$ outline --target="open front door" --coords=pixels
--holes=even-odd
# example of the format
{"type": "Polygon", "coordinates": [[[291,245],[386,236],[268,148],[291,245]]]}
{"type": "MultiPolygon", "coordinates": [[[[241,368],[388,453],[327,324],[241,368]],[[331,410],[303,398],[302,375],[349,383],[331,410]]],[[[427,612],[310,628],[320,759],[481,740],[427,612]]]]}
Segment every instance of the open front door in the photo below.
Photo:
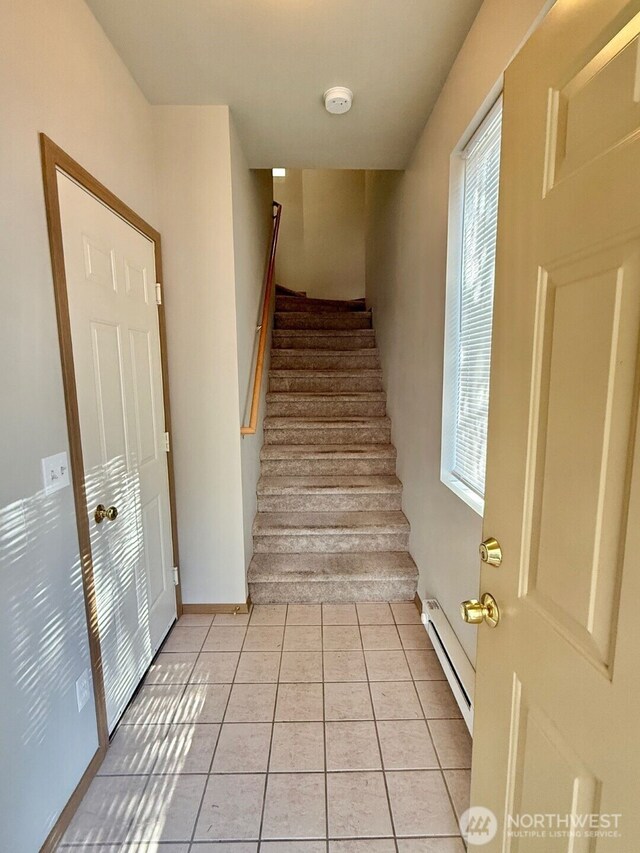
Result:
{"type": "Polygon", "coordinates": [[[562,852],[640,850],[640,641],[638,609],[640,598],[640,444],[638,437],[640,287],[640,3],[621,0],[559,0],[505,74],[500,215],[494,317],[486,507],[484,534],[500,540],[503,564],[483,567],[480,590],[496,597],[501,617],[497,626],[479,625],[471,803],[494,811],[498,821],[471,820],[469,843],[490,851],[562,852]]]}

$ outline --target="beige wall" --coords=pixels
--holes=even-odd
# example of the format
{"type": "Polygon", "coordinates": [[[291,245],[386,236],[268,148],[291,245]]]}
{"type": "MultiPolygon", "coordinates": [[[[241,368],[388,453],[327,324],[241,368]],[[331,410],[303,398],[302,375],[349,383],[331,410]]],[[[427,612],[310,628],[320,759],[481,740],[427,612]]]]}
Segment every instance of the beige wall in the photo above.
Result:
{"type": "MultiPolygon", "coordinates": [[[[240,419],[244,424],[249,421],[258,339],[257,329],[262,308],[264,277],[272,230],[272,180],[270,170],[250,170],[232,120],[230,126],[235,279],[236,317],[240,419]]],[[[257,434],[245,436],[241,439],[241,457],[244,545],[244,564],[247,569],[253,553],[252,527],[257,509],[256,485],[260,475],[260,452],[263,442],[263,423],[270,350],[268,345],[266,356],[257,434]]]]}
{"type": "Polygon", "coordinates": [[[31,853],[39,849],[98,748],[93,699],[78,713],[74,682],[90,664],[72,489],[43,495],[40,458],[68,449],[66,422],[42,183],[38,132],[43,131],[162,233],[180,536],[185,601],[243,601],[246,593],[242,481],[255,491],[256,457],[245,464],[239,433],[251,329],[255,321],[255,288],[260,291],[259,257],[264,250],[264,203],[270,203],[270,178],[250,175],[232,138],[227,107],[184,108],[150,107],[82,0],[0,0],[0,147],[4,155],[0,172],[1,341],[4,370],[0,376],[2,419],[0,443],[0,575],[4,602],[0,632],[0,765],[5,770],[0,781],[0,851],[31,853]]]}
{"type": "Polygon", "coordinates": [[[2,416],[0,447],[0,582],[3,592],[3,617],[0,621],[0,819],[0,850],[16,853],[33,853],[38,850],[97,748],[95,714],[92,700],[78,713],[74,683],[89,664],[88,647],[73,500],[70,487],[45,498],[41,488],[40,458],[68,449],[67,434],[41,172],[38,132],[45,132],[151,223],[157,222],[153,160],[151,109],[82,0],[0,0],[0,147],[3,156],[0,171],[0,271],[1,291],[0,334],[3,369],[0,374],[2,416]]]}
{"type": "Polygon", "coordinates": [[[241,467],[234,240],[232,213],[231,155],[229,111],[227,106],[165,106],[153,108],[158,172],[159,227],[162,234],[175,470],[183,602],[238,603],[246,599],[241,467]]]}
{"type": "Polygon", "coordinates": [[[369,173],[367,177],[367,302],[372,306],[388,395],[388,405],[393,425],[393,440],[398,450],[398,474],[404,485],[403,507],[411,523],[410,548],[420,570],[419,594],[438,598],[471,660],[475,658],[476,629],[462,623],[457,612],[460,600],[478,595],[479,569],[477,550],[483,528],[480,517],[440,482],[440,452],[449,169],[450,156],[469,127],[486,109],[504,70],[546,4],[540,0],[485,0],[464,44],[416,148],[406,172],[369,173]]]}
{"type": "Polygon", "coordinates": [[[277,279],[279,283],[293,290],[306,290],[309,296],[342,299],[363,297],[365,289],[365,172],[356,170],[287,170],[286,178],[274,178],[274,198],[283,204],[281,235],[278,248],[277,279]]]}
{"type": "MultiPolygon", "coordinates": [[[[256,209],[267,196],[259,178],[249,176],[232,140],[226,108],[150,108],[82,0],[0,0],[3,25],[0,31],[0,146],[4,155],[0,177],[1,334],[4,370],[0,378],[3,415],[0,448],[0,577],[5,612],[0,624],[0,762],[7,771],[0,782],[0,849],[28,853],[38,849],[81,776],[97,746],[93,702],[77,713],[74,682],[89,662],[72,495],[69,488],[45,498],[40,479],[40,458],[68,448],[37,134],[42,130],[163,233],[179,520],[185,600],[242,600],[250,504],[243,503],[240,481],[253,485],[259,437],[249,451],[240,444],[239,429],[248,364],[246,347],[255,318],[255,290],[263,225],[256,209]],[[250,234],[242,234],[243,208],[253,217],[250,234]],[[160,181],[157,199],[155,154],[160,181]]],[[[421,591],[438,595],[455,623],[456,601],[477,591],[476,549],[480,521],[438,482],[441,359],[448,155],[535,15],[541,2],[486,1],[405,177],[371,176],[369,190],[378,212],[370,221],[369,297],[375,306],[407,509],[413,526],[412,548],[421,570],[421,591]],[[430,542],[438,541],[437,561],[430,542]]],[[[323,204],[342,228],[327,242],[333,250],[344,244],[356,258],[331,271],[329,250],[312,255],[323,272],[314,295],[362,296],[359,202],[338,205],[326,191],[323,204]],[[348,268],[351,276],[335,290],[335,274],[348,268]]],[[[474,634],[463,637],[471,654],[474,634]]]]}

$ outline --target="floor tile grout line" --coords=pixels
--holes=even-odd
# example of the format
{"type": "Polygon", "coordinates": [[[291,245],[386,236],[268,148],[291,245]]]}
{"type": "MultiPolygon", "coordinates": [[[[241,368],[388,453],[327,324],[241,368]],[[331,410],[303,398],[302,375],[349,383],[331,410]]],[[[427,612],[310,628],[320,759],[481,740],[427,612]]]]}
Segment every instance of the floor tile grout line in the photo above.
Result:
{"type": "MultiPolygon", "coordinates": [[[[141,778],[151,775],[157,778],[179,776],[209,776],[252,775],[264,773],[266,771],[250,770],[244,771],[228,770],[224,771],[214,770],[210,772],[203,770],[199,771],[152,773],[120,773],[106,774],[103,778],[113,779],[118,778],[141,778]]],[[[443,768],[435,767],[401,768],[388,767],[388,772],[423,772],[444,770],[451,771],[467,772],[470,768],[443,768]]],[[[384,768],[358,768],[332,769],[325,772],[331,774],[338,774],[351,773],[355,774],[377,772],[384,768]]],[[[320,774],[324,772],[319,770],[272,770],[268,771],[275,775],[293,775],[320,774]]],[[[365,720],[361,719],[345,720],[329,720],[328,723],[352,723],[377,722],[372,719],[365,720]]],[[[322,723],[318,720],[304,720],[287,722],[283,725],[297,724],[322,723]]],[[[381,720],[378,722],[416,722],[415,718],[398,720],[381,720]]],[[[253,725],[269,725],[265,722],[250,724],[253,725]]],[[[238,725],[234,723],[229,725],[238,725]]]]}
{"type": "MultiPolygon", "coordinates": [[[[430,834],[422,834],[416,835],[402,834],[397,837],[402,840],[416,840],[460,839],[459,835],[448,833],[434,835],[430,834]]],[[[358,836],[354,835],[342,836],[332,836],[329,841],[360,841],[391,840],[392,836],[379,834],[370,836],[358,836]]],[[[272,839],[264,839],[264,843],[309,842],[325,841],[326,839],[297,836],[289,837],[284,836],[272,839]]],[[[152,844],[156,847],[183,845],[190,845],[189,841],[146,841],[142,842],[133,842],[134,845],[139,843],[147,845],[152,844]]],[[[218,842],[205,842],[197,840],[193,844],[225,844],[229,844],[256,843],[254,839],[247,839],[233,838],[218,842]]],[[[63,850],[77,848],[85,849],[87,845],[83,842],[70,842],[62,845],[58,848],[63,850]]],[[[97,853],[105,847],[113,846],[113,843],[105,843],[99,842],[95,844],[89,844],[89,847],[94,847],[97,853]]],[[[160,848],[153,853],[163,853],[160,848]]],[[[115,842],[116,846],[121,846],[120,842],[115,842]]],[[[122,842],[128,845],[130,842],[122,842]]]]}
{"type": "MultiPolygon", "coordinates": [[[[442,773],[446,790],[453,809],[456,820],[460,824],[460,818],[455,807],[455,803],[448,780],[446,774],[445,769],[443,769],[442,773]]],[[[470,769],[462,768],[445,768],[448,770],[456,770],[470,773],[470,769]]]]}
{"type": "MultiPolygon", "coordinates": [[[[189,845],[189,851],[193,846],[198,824],[201,814],[212,771],[212,769],[223,728],[224,722],[231,696],[238,668],[247,634],[248,623],[244,626],[245,630],[243,639],[234,671],[234,677],[229,690],[223,713],[222,713],[214,748],[209,764],[209,770],[205,782],[193,825],[189,845]]],[[[210,631],[213,626],[215,620],[212,620],[210,631]]]]}
{"type": "MultiPolygon", "coordinates": [[[[429,719],[426,714],[420,695],[417,689],[416,682],[413,671],[410,666],[404,641],[400,635],[402,650],[409,672],[412,684],[418,700],[423,720],[425,721],[430,740],[438,763],[438,768],[454,815],[457,821],[457,814],[447,779],[444,770],[453,768],[444,768],[433,735],[429,719]]],[[[417,651],[431,651],[428,647],[425,649],[417,649],[417,651]]],[[[436,719],[461,719],[459,718],[433,718],[436,719]]],[[[392,608],[391,609],[394,620],[396,620],[395,614],[392,608]]],[[[396,628],[398,628],[398,622],[394,621],[396,628]]],[[[377,730],[377,720],[376,722],[376,732],[377,730]]],[[[468,769],[466,768],[457,768],[460,769],[468,769]]],[[[422,624],[421,622],[414,624],[422,624]]]]}
{"type": "MultiPolygon", "coordinates": [[[[410,665],[404,641],[401,636],[402,649],[409,671],[411,678],[421,709],[423,718],[427,726],[427,729],[434,751],[443,783],[455,818],[458,819],[457,813],[444,770],[454,768],[444,768],[436,744],[432,731],[429,718],[428,718],[419,693],[417,689],[415,677],[410,665]]],[[[461,719],[459,718],[432,718],[435,719],[461,719]]],[[[432,645],[430,650],[427,646],[427,651],[432,650],[432,645]]],[[[415,624],[423,624],[421,622],[415,624]]]]}
{"type": "MultiPolygon", "coordinates": [[[[237,655],[232,682],[194,682],[188,681],[181,684],[169,682],[163,686],[181,688],[175,692],[177,697],[172,712],[165,722],[148,723],[146,720],[141,723],[128,724],[128,727],[144,725],[150,728],[156,726],[166,727],[166,732],[159,742],[160,746],[167,741],[171,728],[181,724],[175,721],[188,687],[206,684],[230,685],[229,691],[220,723],[212,756],[209,762],[209,769],[203,773],[194,772],[186,773],[154,773],[160,757],[157,755],[148,772],[137,774],[107,774],[105,778],[124,776],[140,777],[145,779],[138,806],[131,820],[128,824],[124,836],[124,841],[115,843],[128,843],[129,834],[141,810],[143,801],[148,790],[153,777],[204,775],[207,779],[196,816],[190,841],[184,842],[191,845],[196,844],[195,833],[198,821],[200,817],[208,780],[213,773],[213,764],[219,743],[222,730],[228,709],[233,686],[238,683],[236,679],[241,658],[244,652],[248,632],[249,622],[244,626],[243,640],[237,655]]],[[[320,640],[320,647],[322,674],[322,705],[323,738],[325,765],[324,769],[325,783],[325,817],[326,845],[329,846],[328,813],[328,780],[325,698],[326,673],[325,668],[325,652],[342,651],[339,649],[324,649],[324,612],[321,605],[320,640]]],[[[281,680],[284,651],[284,640],[288,619],[288,608],[286,606],[282,645],[279,652],[279,661],[274,702],[270,741],[261,814],[260,836],[257,842],[260,846],[272,839],[262,839],[262,835],[266,802],[266,792],[271,758],[277,701],[281,680]]],[[[438,763],[438,770],[443,780],[448,797],[454,816],[457,816],[449,784],[444,774],[445,769],[466,770],[470,768],[444,768],[434,742],[429,719],[422,704],[416,687],[417,681],[408,661],[407,651],[413,650],[405,648],[404,642],[400,637],[403,654],[409,670],[410,677],[409,681],[412,685],[417,696],[422,716],[426,723],[438,763]]],[[[343,651],[360,651],[365,661],[366,681],[369,695],[372,706],[373,718],[380,756],[382,755],[381,744],[377,724],[377,718],[373,709],[373,700],[371,688],[372,683],[366,661],[364,642],[362,635],[362,624],[356,607],[357,624],[360,641],[360,650],[347,649],[343,651]]],[[[195,658],[190,668],[189,678],[191,678],[194,670],[204,651],[204,645],[211,629],[215,623],[213,619],[209,629],[203,641],[198,652],[189,652],[189,654],[195,653],[195,658]]],[[[386,776],[386,769],[383,765],[382,769],[390,816],[394,833],[394,839],[397,848],[397,839],[386,776]]],[[[460,720],[460,717],[438,717],[433,720],[460,720]]],[[[442,679],[418,679],[428,683],[432,681],[442,682],[442,679]]],[[[294,652],[310,653],[308,649],[293,649],[294,652]]],[[[395,628],[398,634],[398,623],[392,610],[395,628]]],[[[241,682],[249,684],[264,684],[273,682],[241,682]]],[[[240,721],[240,724],[253,724],[250,720],[240,721]]],[[[300,681],[290,683],[307,684],[314,682],[300,681]]],[[[79,845],[86,842],[71,842],[71,845],[79,845]]],[[[159,649],[155,659],[163,652],[159,649]]],[[[349,682],[342,681],[334,683],[344,684],[349,682]]],[[[309,627],[309,625],[299,625],[296,627],[309,627]]],[[[364,770],[360,771],[349,771],[352,772],[371,772],[364,770]]],[[[403,719],[416,719],[411,716],[403,719]]],[[[206,725],[203,723],[194,723],[198,725],[206,725]]],[[[459,837],[459,835],[451,835],[450,837],[459,837]]],[[[379,623],[384,626],[390,623],[379,623]]],[[[143,684],[140,686],[156,686],[143,684]]],[[[221,650],[214,650],[214,654],[221,650]]],[[[165,654],[174,654],[174,652],[169,652],[165,654]]],[[[217,775],[226,775],[224,772],[217,775]]],[[[236,650],[227,650],[232,652],[236,650]]],[[[379,651],[375,649],[371,651],[379,651]]]]}
{"type": "MultiPolygon", "coordinates": [[[[447,796],[451,806],[455,820],[458,822],[458,818],[453,799],[445,773],[445,769],[442,765],[442,762],[434,741],[430,725],[427,719],[427,725],[432,742],[434,743],[434,747],[440,770],[440,772],[447,796]]],[[[453,768],[445,768],[448,769],[455,769],[453,768]]]]}
{"type": "Polygon", "coordinates": [[[440,756],[425,709],[416,686],[416,680],[413,672],[409,664],[409,660],[403,642],[403,651],[408,668],[411,676],[412,682],[422,713],[423,718],[426,724],[428,733],[433,747],[442,781],[455,819],[458,821],[457,813],[453,801],[440,756]]]}
{"type": "MultiPolygon", "coordinates": [[[[460,836],[450,834],[436,835],[401,835],[396,838],[390,835],[362,836],[336,836],[329,839],[302,837],[285,837],[270,839],[264,839],[264,843],[289,844],[318,842],[323,844],[336,842],[367,841],[417,841],[462,840],[460,836]]],[[[131,846],[129,842],[104,844],[100,843],[87,845],[81,842],[74,842],[61,845],[56,849],[61,852],[78,850],[84,853],[103,853],[106,849],[114,846],[120,851],[124,851],[123,843],[127,848],[131,846]]],[[[155,853],[162,853],[164,848],[168,849],[173,846],[186,845],[190,853],[195,853],[199,845],[212,843],[197,841],[192,843],[188,841],[178,842],[158,842],[152,841],[132,842],[133,847],[129,853],[134,853],[138,844],[147,845],[152,843],[155,853]]],[[[214,842],[214,845],[230,845],[234,848],[236,845],[257,843],[255,839],[238,839],[234,838],[220,842],[214,842]]]]}
{"type": "MultiPolygon", "coordinates": [[[[125,726],[126,730],[145,727],[178,726],[197,726],[212,725],[216,723],[190,722],[177,722],[175,723],[143,723],[129,724],[125,726]]],[[[424,719],[422,717],[405,716],[401,717],[380,717],[380,721],[407,721],[424,719]]],[[[252,720],[227,720],[226,723],[232,723],[236,725],[250,725],[269,721],[261,720],[252,720]]],[[[438,717],[425,719],[426,722],[438,722],[442,721],[455,722],[461,722],[460,717],[438,717]]],[[[326,684],[346,685],[350,684],[364,685],[367,680],[357,681],[326,682],[326,684]]],[[[300,685],[323,684],[319,681],[308,681],[303,682],[280,682],[289,685],[300,685]]],[[[379,685],[385,685],[397,683],[405,685],[411,682],[377,681],[373,680],[370,684],[379,685]]],[[[327,722],[357,722],[363,719],[362,718],[341,718],[337,720],[330,720],[327,722]]],[[[321,720],[295,719],[276,722],[321,722],[321,720]]],[[[268,682],[253,684],[238,683],[243,686],[265,686],[269,684],[275,684],[275,682],[268,682]]],[[[465,766],[444,768],[454,770],[468,770],[472,768],[465,766]]],[[[145,775],[132,773],[111,773],[102,775],[145,775]]],[[[225,684],[199,685],[200,686],[234,686],[227,683],[225,684]]]]}
{"type": "MultiPolygon", "coordinates": [[[[141,813],[145,802],[147,792],[151,785],[152,773],[150,770],[147,774],[139,774],[146,777],[145,782],[140,794],[140,798],[132,816],[126,825],[123,835],[122,841],[117,843],[121,845],[128,843],[127,839],[134,826],[136,820],[141,813]]],[[[160,743],[164,743],[168,738],[170,729],[175,720],[175,716],[186,691],[187,685],[180,685],[182,688],[170,719],[166,721],[166,731],[160,743]]],[[[139,696],[145,686],[143,677],[139,688],[134,694],[131,701],[120,718],[117,725],[112,738],[110,738],[108,749],[109,749],[127,711],[136,696],[139,696]]],[[[174,622],[158,650],[152,659],[150,665],[157,659],[163,647],[178,621],[174,622]]],[[[157,756],[152,768],[156,765],[158,759],[157,756]]]]}
{"type": "Polygon", "coordinates": [[[321,655],[322,681],[322,730],[323,740],[324,774],[325,806],[325,829],[326,835],[325,852],[329,853],[329,806],[328,783],[327,739],[325,685],[325,663],[324,640],[324,611],[321,603],[320,607],[321,619],[321,646],[322,650],[321,655]]]}
{"type": "MultiPolygon", "coordinates": [[[[419,721],[421,719],[414,716],[404,717],[382,717],[378,719],[383,722],[419,721]]],[[[237,725],[253,725],[260,723],[269,722],[264,720],[247,720],[233,721],[225,721],[237,725]]],[[[127,724],[126,729],[131,729],[145,727],[164,726],[168,724],[149,723],[151,724],[140,723],[138,724],[127,724]]],[[[219,723],[177,722],[170,726],[197,726],[214,725],[219,723]]],[[[442,721],[461,722],[459,717],[447,717],[445,718],[431,718],[425,722],[438,722],[442,721]]],[[[363,718],[341,718],[337,720],[328,720],[328,722],[362,722],[363,718]]],[[[352,684],[364,685],[367,681],[325,682],[329,684],[341,685],[352,684]]],[[[111,773],[102,775],[116,776],[139,775],[146,775],[146,773],[111,773]]],[[[323,722],[320,720],[296,719],[277,722],[323,722]]],[[[285,684],[296,684],[300,685],[321,684],[321,682],[281,682],[285,684]]],[[[471,767],[446,767],[447,770],[469,770],[471,767]]],[[[391,684],[397,682],[385,681],[373,681],[372,684],[391,684]]],[[[261,683],[254,686],[264,686],[268,683],[261,683]]],[[[399,682],[407,685],[410,682],[399,682]]],[[[220,685],[209,686],[230,686],[232,685],[220,685]]],[[[244,686],[243,682],[239,683],[244,686]]]]}
{"type": "Polygon", "coordinates": [[[265,774],[260,821],[258,829],[258,839],[256,849],[259,853],[262,847],[262,840],[268,788],[271,757],[274,731],[275,727],[280,683],[280,676],[284,651],[285,638],[288,610],[289,605],[287,603],[285,607],[283,633],[282,636],[282,645],[280,651],[280,657],[278,669],[274,702],[272,713],[270,741],[265,774]]]}
{"type": "MultiPolygon", "coordinates": [[[[386,774],[377,724],[377,719],[373,699],[368,669],[366,663],[366,654],[365,657],[365,666],[367,674],[367,688],[371,705],[374,722],[373,723],[377,741],[382,775],[387,802],[389,813],[389,817],[393,834],[393,841],[397,853],[398,849],[396,828],[392,809],[386,774]]],[[[362,625],[360,622],[359,612],[358,614],[358,625],[364,654],[364,644],[362,636],[362,625]]]]}

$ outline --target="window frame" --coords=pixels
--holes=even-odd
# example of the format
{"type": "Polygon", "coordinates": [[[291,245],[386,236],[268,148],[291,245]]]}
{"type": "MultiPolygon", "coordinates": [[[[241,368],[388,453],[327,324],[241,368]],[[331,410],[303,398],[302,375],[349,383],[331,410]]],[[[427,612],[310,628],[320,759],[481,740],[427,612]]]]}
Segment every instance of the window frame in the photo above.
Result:
{"type": "Polygon", "coordinates": [[[459,144],[451,155],[450,164],[448,234],[445,307],[442,426],[441,441],[441,463],[440,478],[443,483],[481,517],[484,513],[484,498],[455,473],[456,431],[458,403],[458,390],[460,351],[460,325],[464,222],[464,202],[466,171],[466,149],[481,128],[497,110],[502,110],[502,91],[500,91],[467,130],[459,144]]]}

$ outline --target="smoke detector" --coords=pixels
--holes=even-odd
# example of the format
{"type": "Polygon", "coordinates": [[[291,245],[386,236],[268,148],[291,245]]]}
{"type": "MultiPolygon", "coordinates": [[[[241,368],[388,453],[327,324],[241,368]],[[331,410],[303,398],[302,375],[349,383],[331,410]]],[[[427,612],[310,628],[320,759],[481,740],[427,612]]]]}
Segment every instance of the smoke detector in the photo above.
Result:
{"type": "Polygon", "coordinates": [[[324,94],[324,101],[326,110],[332,114],[342,114],[348,112],[352,106],[353,98],[353,94],[351,90],[345,87],[338,86],[328,89],[324,94]]]}

